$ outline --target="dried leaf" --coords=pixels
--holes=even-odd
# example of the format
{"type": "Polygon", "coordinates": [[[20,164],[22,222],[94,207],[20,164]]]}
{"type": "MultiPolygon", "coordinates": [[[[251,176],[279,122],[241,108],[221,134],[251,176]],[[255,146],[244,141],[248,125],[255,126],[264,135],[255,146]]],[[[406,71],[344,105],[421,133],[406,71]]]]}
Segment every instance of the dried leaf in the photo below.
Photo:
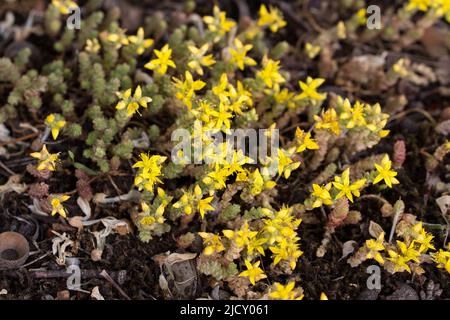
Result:
{"type": "Polygon", "coordinates": [[[448,195],[444,195],[437,199],[436,198],[436,203],[437,203],[443,215],[448,215],[448,214],[450,207],[450,196],[448,195]]]}
{"type": "Polygon", "coordinates": [[[27,186],[28,185],[19,183],[22,176],[18,175],[12,175],[4,185],[0,185],[0,194],[8,193],[13,191],[19,194],[21,194],[27,190],[27,186]]]}
{"type": "Polygon", "coordinates": [[[351,241],[347,241],[343,244],[342,251],[342,257],[339,259],[341,260],[348,256],[349,255],[354,252],[355,248],[355,246],[357,243],[356,241],[350,240],[351,241]]]}
{"type": "Polygon", "coordinates": [[[81,210],[85,215],[86,216],[82,219],[85,220],[89,220],[91,216],[91,207],[88,201],[81,197],[78,197],[77,199],[77,203],[81,210]]]}
{"type": "Polygon", "coordinates": [[[101,294],[99,290],[99,288],[100,287],[96,286],[92,289],[91,296],[91,298],[98,300],[105,300],[103,296],[101,294]]]}
{"type": "Polygon", "coordinates": [[[449,135],[450,133],[450,120],[446,120],[438,124],[435,128],[436,132],[437,132],[443,135],[449,135]]]}

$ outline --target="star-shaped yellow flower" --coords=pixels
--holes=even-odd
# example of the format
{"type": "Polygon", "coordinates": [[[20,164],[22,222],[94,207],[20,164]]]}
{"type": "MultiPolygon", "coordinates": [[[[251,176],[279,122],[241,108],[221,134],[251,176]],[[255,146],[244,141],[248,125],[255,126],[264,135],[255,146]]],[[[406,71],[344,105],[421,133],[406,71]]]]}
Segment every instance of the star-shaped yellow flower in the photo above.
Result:
{"type": "Polygon", "coordinates": [[[144,30],[141,26],[138,30],[136,35],[129,36],[128,39],[130,43],[135,45],[136,47],[136,52],[138,55],[142,55],[145,51],[145,50],[153,45],[154,41],[154,40],[149,38],[147,39],[144,38],[144,30]]]}
{"type": "Polygon", "coordinates": [[[392,162],[390,160],[388,155],[386,154],[383,158],[381,164],[381,165],[376,164],[374,165],[379,174],[378,175],[374,180],[373,183],[376,184],[382,180],[384,180],[384,181],[389,188],[392,188],[393,183],[394,184],[399,184],[399,182],[395,177],[398,173],[392,170],[391,171],[391,166],[392,162]]]}
{"type": "Polygon", "coordinates": [[[158,74],[163,75],[167,73],[168,67],[176,68],[176,66],[173,60],[171,60],[172,50],[169,46],[170,45],[166,44],[159,50],[155,49],[154,52],[157,57],[157,58],[152,60],[143,66],[146,68],[151,70],[155,70],[158,74]]]}
{"type": "Polygon", "coordinates": [[[188,45],[188,50],[190,51],[191,55],[191,59],[188,63],[188,67],[193,70],[199,75],[201,76],[204,74],[202,66],[208,67],[212,65],[216,62],[212,54],[210,54],[206,55],[206,53],[209,49],[209,45],[208,43],[198,48],[193,45],[188,45]]]}
{"type": "Polygon", "coordinates": [[[274,290],[270,291],[269,298],[275,300],[302,300],[304,296],[301,289],[297,291],[297,290],[293,289],[295,288],[295,283],[296,282],[292,281],[286,285],[284,286],[278,282],[274,283],[274,290]]]}
{"type": "Polygon", "coordinates": [[[226,18],[226,12],[221,11],[218,6],[214,6],[213,11],[213,16],[207,16],[203,17],[203,21],[207,24],[209,31],[217,35],[214,39],[214,43],[218,41],[237,24],[232,20],[226,18]]]}
{"type": "Polygon", "coordinates": [[[275,84],[280,84],[285,82],[285,78],[279,73],[279,67],[280,61],[275,61],[271,59],[269,59],[265,55],[262,62],[263,68],[263,69],[257,72],[257,77],[261,79],[268,88],[272,88],[275,84]]]}
{"type": "Polygon", "coordinates": [[[322,205],[323,204],[328,205],[332,205],[333,203],[329,190],[331,189],[331,183],[329,183],[322,187],[317,184],[312,184],[313,190],[312,194],[311,194],[315,199],[312,205],[313,208],[321,207],[322,205]]]}
{"type": "Polygon", "coordinates": [[[130,117],[137,112],[140,106],[147,108],[147,104],[153,100],[149,97],[142,97],[142,89],[138,85],[133,96],[131,96],[132,92],[130,88],[123,93],[119,92],[115,94],[121,99],[116,106],[117,110],[127,109],[127,115],[130,117]]]}
{"type": "Polygon", "coordinates": [[[58,160],[58,153],[54,154],[49,153],[46,147],[46,145],[43,145],[42,150],[39,152],[35,152],[30,154],[30,156],[39,160],[39,162],[37,166],[37,170],[41,171],[42,170],[56,171],[56,164],[58,160]]]}
{"type": "Polygon", "coordinates": [[[353,195],[354,195],[359,198],[360,194],[359,189],[365,184],[366,180],[367,179],[362,179],[358,180],[352,184],[350,184],[350,177],[349,179],[350,169],[348,168],[343,172],[341,177],[337,176],[336,175],[335,180],[333,183],[334,187],[341,191],[336,195],[336,199],[338,199],[344,196],[346,196],[352,203],[353,201],[353,195]]]}
{"type": "Polygon", "coordinates": [[[384,260],[381,254],[380,255],[380,251],[382,251],[385,249],[384,242],[384,232],[382,232],[378,237],[376,240],[372,239],[366,240],[365,245],[369,251],[366,256],[369,259],[375,259],[378,263],[383,264],[384,264],[384,260]]]}
{"type": "Polygon", "coordinates": [[[257,21],[258,26],[269,26],[271,31],[271,32],[275,33],[276,32],[280,29],[286,26],[286,22],[283,18],[283,16],[281,12],[277,9],[275,7],[269,6],[269,11],[265,5],[261,5],[260,9],[259,10],[259,18],[258,23],[257,21]]]}
{"type": "Polygon", "coordinates": [[[53,216],[57,213],[61,216],[65,218],[67,217],[67,213],[62,203],[66,201],[71,197],[67,195],[53,195],[49,197],[49,198],[52,209],[51,215],[53,216]]]}
{"type": "Polygon", "coordinates": [[[319,146],[315,140],[311,138],[311,132],[309,132],[305,133],[304,131],[297,127],[295,134],[297,145],[297,147],[296,152],[299,153],[305,151],[306,149],[313,150],[319,149],[319,146]]]}
{"type": "Polygon", "coordinates": [[[66,124],[66,122],[62,116],[55,114],[51,114],[47,116],[45,120],[45,124],[51,129],[52,136],[54,140],[56,140],[58,136],[60,131],[66,124]]]}
{"type": "Polygon", "coordinates": [[[245,264],[247,268],[247,270],[240,273],[239,276],[244,277],[248,277],[252,285],[255,285],[256,282],[267,277],[264,273],[264,271],[259,267],[260,263],[260,261],[258,261],[252,265],[250,261],[246,259],[245,264]]]}
{"type": "Polygon", "coordinates": [[[306,99],[308,98],[312,100],[322,101],[326,98],[326,94],[320,94],[317,92],[317,88],[323,84],[325,80],[321,78],[314,79],[310,77],[307,77],[306,83],[302,81],[299,81],[299,85],[302,90],[302,93],[297,96],[297,99],[300,100],[306,99]]]}
{"type": "Polygon", "coordinates": [[[234,48],[230,48],[230,52],[231,56],[230,62],[232,65],[236,65],[240,70],[244,70],[245,65],[253,66],[257,64],[255,60],[251,58],[246,56],[249,50],[250,51],[251,50],[253,46],[249,44],[245,45],[243,45],[241,41],[237,38],[235,38],[234,43],[234,48]]]}

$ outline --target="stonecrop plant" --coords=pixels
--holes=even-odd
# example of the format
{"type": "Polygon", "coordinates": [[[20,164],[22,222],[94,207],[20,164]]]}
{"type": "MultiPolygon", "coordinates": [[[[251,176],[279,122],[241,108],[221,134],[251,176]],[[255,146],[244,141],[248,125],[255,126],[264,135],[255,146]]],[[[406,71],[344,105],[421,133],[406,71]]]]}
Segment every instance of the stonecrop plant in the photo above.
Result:
{"type": "MultiPolygon", "coordinates": [[[[45,14],[49,32],[58,36],[53,48],[61,56],[39,70],[26,70],[2,59],[0,64],[9,66],[17,76],[8,79],[15,87],[1,111],[2,119],[14,116],[14,106],[22,102],[33,113],[41,116],[48,135],[30,156],[36,161],[28,169],[38,184],[50,185],[52,176],[76,169],[79,174],[76,195],[54,194],[34,197],[41,211],[71,220],[75,215],[66,205],[73,197],[92,202],[88,181],[100,176],[114,176],[120,169],[127,170],[130,183],[128,193],[116,201],[129,201],[127,209],[142,242],[154,241],[178,225],[183,232],[175,236],[187,251],[197,252],[197,269],[216,283],[227,285],[238,298],[299,299],[304,297],[300,279],[293,276],[309,243],[301,237],[303,220],[324,216],[323,240],[315,255],[320,258],[325,256],[333,234],[341,226],[360,223],[364,213],[357,210],[356,204],[368,191],[380,194],[403,183],[391,154],[381,153],[365,157],[363,153],[379,144],[390,134],[387,125],[390,116],[380,104],[342,96],[327,90],[327,79],[311,74],[293,74],[284,67],[283,57],[289,54],[289,45],[284,41],[270,45],[287,24],[282,12],[275,6],[261,5],[257,17],[245,24],[238,24],[216,5],[211,14],[195,20],[187,20],[171,31],[163,18],[155,14],[134,34],[122,29],[117,16],[96,11],[94,6],[84,13],[80,31],[65,29],[48,19],[62,19],[76,3],[69,1],[52,1],[45,14]],[[237,146],[230,137],[237,131],[253,130],[266,129],[248,149],[237,146]],[[291,182],[303,180],[301,192],[290,199],[280,196],[291,182]],[[77,107],[75,92],[70,88],[75,82],[83,96],[82,108],[77,107]],[[178,149],[180,140],[172,138],[177,129],[185,130],[180,139],[189,143],[178,149]],[[263,150],[263,139],[278,142],[265,145],[265,153],[256,152],[256,157],[250,156],[250,149],[263,150]],[[65,59],[70,55],[76,56],[76,67],[67,66],[65,59]],[[54,144],[65,140],[78,143],[54,144]],[[354,162],[352,155],[363,155],[354,162]],[[48,107],[43,107],[44,96],[48,107]]],[[[433,263],[440,271],[450,273],[450,248],[437,241],[425,223],[411,213],[404,215],[393,228],[393,236],[379,226],[348,260],[350,266],[357,267],[366,260],[373,260],[391,273],[424,273],[423,264],[433,263]]],[[[450,10],[444,0],[436,1],[409,1],[404,12],[429,11],[434,17],[450,19],[450,10]]],[[[305,59],[313,59],[321,54],[321,43],[307,42],[305,59]]],[[[350,32],[351,24],[365,17],[355,13],[343,33],[350,32]]],[[[27,60],[30,53],[25,49],[18,58],[27,60]]]]}

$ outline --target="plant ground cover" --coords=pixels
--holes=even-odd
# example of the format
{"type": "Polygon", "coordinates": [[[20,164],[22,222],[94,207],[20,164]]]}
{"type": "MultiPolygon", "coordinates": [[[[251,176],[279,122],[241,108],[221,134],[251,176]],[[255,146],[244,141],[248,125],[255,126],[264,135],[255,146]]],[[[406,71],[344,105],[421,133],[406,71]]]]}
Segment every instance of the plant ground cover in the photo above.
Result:
{"type": "Polygon", "coordinates": [[[323,293],[330,299],[450,299],[448,242],[449,224],[449,174],[450,68],[450,7],[432,6],[430,1],[216,1],[163,1],[99,0],[79,1],[82,19],[80,30],[67,30],[63,1],[17,0],[0,4],[0,117],[2,124],[0,132],[0,232],[15,231],[27,237],[32,254],[22,268],[0,271],[0,299],[87,299],[101,296],[106,299],[241,298],[290,298],[319,299],[323,293]],[[264,170],[265,164],[254,166],[245,157],[215,166],[172,164],[170,136],[175,128],[194,126],[193,118],[222,132],[235,128],[278,128],[280,135],[279,161],[288,161],[272,176],[264,170]],[[75,258],[81,269],[82,291],[67,290],[66,265],[75,258]],[[368,29],[366,8],[373,3],[381,8],[381,29],[368,29]],[[367,267],[379,265],[381,288],[369,290],[367,267]],[[389,159],[397,180],[377,178],[389,159]],[[341,194],[347,167],[353,192],[341,194]],[[282,296],[280,287],[295,282],[294,295],[282,296]],[[210,181],[226,168],[225,187],[210,181]],[[282,256],[284,242],[300,244],[282,256]],[[380,236],[383,240],[379,250],[368,251],[380,236]],[[45,146],[59,161],[43,157],[45,146]],[[161,57],[170,50],[174,67],[161,57]],[[329,191],[314,195],[314,186],[329,191]],[[424,246],[431,235],[433,249],[424,246]],[[271,225],[281,219],[283,227],[271,225]],[[227,127],[227,112],[233,117],[227,127]],[[145,154],[152,156],[146,165],[145,154]],[[336,120],[330,110],[337,110],[336,120]]]}

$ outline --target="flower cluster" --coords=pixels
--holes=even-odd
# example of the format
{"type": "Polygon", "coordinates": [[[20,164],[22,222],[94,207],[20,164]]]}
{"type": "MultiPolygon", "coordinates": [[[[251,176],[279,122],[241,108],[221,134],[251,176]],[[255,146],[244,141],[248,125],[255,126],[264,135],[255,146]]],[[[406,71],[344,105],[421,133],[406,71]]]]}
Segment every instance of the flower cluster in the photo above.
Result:
{"type": "Polygon", "coordinates": [[[163,156],[155,155],[150,156],[142,152],[140,156],[141,160],[137,162],[133,165],[133,168],[138,168],[138,172],[136,175],[134,182],[140,191],[144,189],[153,194],[153,190],[156,183],[162,183],[159,177],[163,175],[161,171],[162,169],[162,165],[167,158],[163,156]]]}
{"type": "Polygon", "coordinates": [[[358,101],[352,106],[349,100],[339,96],[337,100],[337,104],[336,108],[330,108],[327,110],[322,112],[321,116],[315,116],[316,124],[316,129],[322,129],[329,130],[338,136],[343,132],[350,134],[353,132],[364,132],[368,135],[374,135],[382,138],[388,135],[389,131],[384,129],[387,123],[388,115],[381,112],[381,107],[379,104],[371,105],[366,103],[362,103],[358,101]]]}
{"type": "Polygon", "coordinates": [[[140,86],[138,86],[135,91],[134,95],[132,97],[132,91],[130,88],[123,93],[118,92],[117,95],[120,99],[120,100],[116,106],[116,109],[119,110],[126,109],[127,114],[130,118],[134,113],[138,112],[139,107],[147,108],[147,104],[153,100],[149,97],[142,97],[142,90],[140,86]]]}
{"type": "Polygon", "coordinates": [[[310,198],[305,201],[306,207],[316,208],[325,205],[331,206],[336,202],[334,201],[345,196],[350,202],[354,202],[354,197],[359,197],[361,189],[366,186],[368,182],[372,182],[372,184],[377,184],[382,181],[391,189],[392,185],[400,183],[395,177],[398,173],[391,169],[392,162],[390,161],[389,157],[386,153],[382,159],[380,164],[375,163],[374,166],[375,170],[366,174],[366,178],[359,179],[353,182],[350,179],[350,168],[345,169],[341,176],[335,176],[334,181],[327,183],[324,185],[312,184],[312,190],[310,198]]]}
{"type": "Polygon", "coordinates": [[[432,11],[432,13],[438,17],[444,17],[450,24],[450,3],[446,0],[411,0],[405,5],[406,11],[422,11],[424,12],[428,11],[432,11]]]}
{"type": "MultiPolygon", "coordinates": [[[[72,151],[51,154],[43,144],[41,151],[30,153],[38,162],[28,171],[39,180],[68,171],[73,167],[96,178],[108,177],[114,186],[113,175],[134,176],[134,182],[127,194],[133,200],[123,206],[136,226],[141,240],[145,242],[169,232],[173,225],[181,227],[172,235],[183,249],[199,252],[196,263],[199,271],[224,283],[239,296],[299,300],[304,296],[294,274],[303,254],[299,230],[301,223],[321,211],[326,218],[323,247],[332,240],[331,235],[339,225],[355,223],[363,218],[355,203],[364,191],[384,192],[401,182],[401,170],[394,153],[393,163],[387,153],[365,157],[363,151],[373,147],[390,133],[386,128],[389,116],[378,103],[350,100],[327,91],[328,74],[320,70],[314,78],[302,70],[294,83],[282,59],[291,47],[284,41],[270,47],[266,39],[287,26],[282,11],[274,6],[261,5],[257,19],[238,24],[216,5],[211,15],[202,17],[189,13],[180,17],[181,24],[168,25],[162,16],[155,15],[133,34],[122,28],[113,10],[108,16],[87,10],[79,35],[64,30],[55,47],[62,60],[69,56],[76,56],[76,68],[69,69],[59,60],[43,68],[44,80],[32,69],[23,81],[32,84],[20,99],[7,99],[12,108],[22,102],[33,108],[48,100],[51,112],[45,112],[45,131],[41,143],[51,134],[54,140],[63,135],[65,139],[85,139],[72,151]],[[232,138],[235,131],[257,130],[268,128],[256,141],[268,138],[267,153],[263,155],[260,144],[256,146],[256,156],[244,147],[235,145],[232,138]],[[67,87],[76,82],[88,96],[82,118],[86,123],[77,123],[81,110],[70,97],[75,95],[67,87]],[[174,137],[178,129],[183,129],[182,139],[189,137],[187,147],[176,151],[174,137]],[[39,92],[50,92],[52,99],[38,100],[39,92]],[[82,161],[81,157],[91,160],[104,174],[88,167],[91,161],[82,161]]],[[[371,232],[373,239],[368,239],[355,255],[352,265],[373,259],[392,273],[398,272],[423,273],[421,263],[434,261],[438,268],[450,272],[450,249],[436,251],[433,235],[425,230],[426,224],[409,219],[406,213],[396,227],[396,239],[387,242],[385,231],[371,232]]],[[[405,7],[406,12],[427,11],[434,17],[449,17],[448,1],[410,0],[405,7]]],[[[326,66],[332,42],[326,36],[301,44],[301,54],[313,60],[320,55],[321,63],[326,66]]],[[[51,194],[36,199],[35,203],[49,214],[67,217],[70,212],[63,206],[69,195],[51,194]]],[[[346,21],[341,21],[331,30],[337,39],[344,39],[367,21],[365,9],[359,9],[346,21]]],[[[57,15],[66,14],[76,5],[73,1],[53,0],[51,8],[57,15]]],[[[401,60],[391,68],[398,77],[408,74],[408,64],[401,60]]],[[[441,161],[450,148],[447,141],[437,150],[441,161]]],[[[81,197],[80,186],[89,186],[90,180],[86,178],[77,181],[77,191],[81,197]]],[[[61,143],[50,150],[61,150],[61,143]]],[[[372,194],[370,199],[382,197],[372,194]]]]}
{"type": "Polygon", "coordinates": [[[388,271],[392,273],[407,271],[405,272],[420,274],[424,272],[423,268],[419,265],[429,260],[426,256],[430,256],[436,263],[439,268],[448,268],[448,252],[441,250],[430,254],[429,250],[436,250],[433,243],[434,236],[425,230],[422,222],[410,222],[403,219],[397,227],[397,234],[402,240],[397,239],[395,244],[389,243],[385,240],[385,233],[381,231],[376,239],[368,239],[352,259],[360,263],[367,259],[374,259],[388,271]]]}

